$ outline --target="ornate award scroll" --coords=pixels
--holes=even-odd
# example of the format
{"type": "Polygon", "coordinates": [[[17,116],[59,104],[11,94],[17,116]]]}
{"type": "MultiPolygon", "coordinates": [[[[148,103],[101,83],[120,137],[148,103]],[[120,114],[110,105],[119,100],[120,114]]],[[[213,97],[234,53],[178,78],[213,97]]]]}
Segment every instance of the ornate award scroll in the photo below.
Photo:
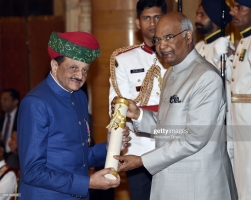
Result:
{"type": "MultiPolygon", "coordinates": [[[[116,155],[120,155],[122,140],[122,131],[126,124],[126,115],[128,108],[129,104],[128,100],[127,100],[123,98],[117,98],[115,102],[115,111],[109,124],[106,128],[111,128],[111,132],[109,144],[106,159],[105,168],[109,168],[112,167],[116,170],[118,169],[118,160],[114,159],[113,156],[116,155]]],[[[116,171],[115,171],[110,174],[106,174],[105,177],[109,179],[116,179],[117,175],[117,171],[116,171]]]]}

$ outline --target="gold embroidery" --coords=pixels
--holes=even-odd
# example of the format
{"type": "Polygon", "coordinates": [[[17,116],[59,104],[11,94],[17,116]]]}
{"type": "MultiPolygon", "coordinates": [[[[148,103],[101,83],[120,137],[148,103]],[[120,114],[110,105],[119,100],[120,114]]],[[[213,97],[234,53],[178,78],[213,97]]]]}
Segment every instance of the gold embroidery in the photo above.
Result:
{"type": "MultiPolygon", "coordinates": [[[[153,63],[153,64],[147,72],[145,77],[142,83],[140,91],[138,95],[134,100],[137,104],[138,103],[140,102],[140,106],[144,106],[147,105],[150,97],[153,86],[154,81],[154,77],[158,78],[158,82],[159,82],[158,86],[160,89],[161,91],[162,83],[161,70],[159,66],[157,64],[156,66],[157,58],[154,58],[153,63]]],[[[115,68],[115,57],[120,53],[139,47],[141,45],[132,45],[134,46],[125,47],[115,50],[112,55],[110,59],[110,67],[111,79],[112,85],[115,91],[119,97],[123,97],[122,96],[117,83],[115,68]]]]}

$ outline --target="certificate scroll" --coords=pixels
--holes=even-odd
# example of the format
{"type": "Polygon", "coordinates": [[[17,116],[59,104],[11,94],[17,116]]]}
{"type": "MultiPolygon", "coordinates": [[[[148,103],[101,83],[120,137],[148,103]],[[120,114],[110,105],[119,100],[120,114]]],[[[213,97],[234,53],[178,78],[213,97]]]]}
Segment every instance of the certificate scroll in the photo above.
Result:
{"type": "MultiPolygon", "coordinates": [[[[120,155],[122,140],[122,133],[124,126],[125,128],[126,120],[126,114],[128,109],[129,103],[129,101],[123,98],[117,98],[115,102],[115,110],[109,125],[108,124],[107,128],[111,128],[111,132],[109,144],[107,152],[105,167],[105,168],[109,168],[112,167],[116,170],[118,169],[118,160],[114,159],[113,156],[116,155],[120,155]]],[[[106,178],[115,180],[117,176],[117,171],[116,171],[115,171],[110,174],[106,174],[105,177],[106,178]]]]}

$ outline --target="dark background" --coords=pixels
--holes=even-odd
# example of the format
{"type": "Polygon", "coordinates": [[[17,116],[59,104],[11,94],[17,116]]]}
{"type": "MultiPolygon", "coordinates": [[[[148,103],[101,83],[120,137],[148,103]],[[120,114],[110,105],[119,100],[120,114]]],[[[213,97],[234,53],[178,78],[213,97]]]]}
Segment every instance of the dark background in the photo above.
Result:
{"type": "Polygon", "coordinates": [[[62,32],[65,30],[65,24],[63,16],[53,16],[53,0],[0,0],[0,91],[7,88],[13,88],[20,92],[21,99],[34,87],[45,78],[50,69],[50,59],[47,52],[48,43],[50,36],[53,31],[62,32]]]}
{"type": "Polygon", "coordinates": [[[0,17],[16,16],[23,17],[29,16],[46,15],[53,15],[53,0],[0,0],[0,17]]]}

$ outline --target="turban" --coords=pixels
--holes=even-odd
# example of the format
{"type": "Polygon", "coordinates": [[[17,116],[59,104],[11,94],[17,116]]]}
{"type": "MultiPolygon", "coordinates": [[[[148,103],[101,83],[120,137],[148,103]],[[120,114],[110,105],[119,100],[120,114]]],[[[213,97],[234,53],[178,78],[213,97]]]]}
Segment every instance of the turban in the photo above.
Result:
{"type": "MultiPolygon", "coordinates": [[[[222,13],[222,1],[220,0],[202,0],[201,4],[205,12],[213,23],[217,25],[219,27],[221,27],[222,13]]],[[[230,14],[229,15],[230,10],[229,6],[225,3],[225,25],[226,25],[231,22],[232,18],[230,14]]]]}
{"type": "Polygon", "coordinates": [[[244,6],[251,8],[251,0],[236,0],[234,1],[244,6]]]}
{"type": "Polygon", "coordinates": [[[99,56],[100,52],[99,44],[96,38],[92,35],[88,33],[84,32],[78,32],[80,31],[76,32],[67,32],[61,33],[53,32],[50,37],[50,39],[48,45],[48,52],[51,59],[53,59],[59,56],[65,56],[70,58],[76,60],[89,64],[99,56]]]}

